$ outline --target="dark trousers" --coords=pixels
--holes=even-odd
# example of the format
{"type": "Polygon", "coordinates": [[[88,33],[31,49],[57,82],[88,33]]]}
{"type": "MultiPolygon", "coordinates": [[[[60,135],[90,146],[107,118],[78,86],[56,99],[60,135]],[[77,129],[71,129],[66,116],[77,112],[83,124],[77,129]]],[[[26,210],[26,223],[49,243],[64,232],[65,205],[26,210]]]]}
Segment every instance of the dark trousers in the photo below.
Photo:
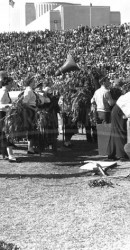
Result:
{"type": "Polygon", "coordinates": [[[30,108],[26,108],[25,110],[24,108],[23,115],[24,125],[24,129],[27,133],[27,139],[29,140],[33,140],[36,133],[35,122],[35,117],[36,113],[35,110],[34,110],[30,108]]]}
{"type": "Polygon", "coordinates": [[[71,115],[64,114],[64,120],[65,134],[65,139],[66,141],[70,141],[73,135],[77,133],[78,131],[77,127],[77,123],[76,122],[72,122],[72,118],[71,115]]]}
{"type": "Polygon", "coordinates": [[[111,121],[111,112],[98,111],[97,110],[96,115],[97,124],[106,123],[110,123],[111,121]]]}
{"type": "Polygon", "coordinates": [[[90,120],[87,125],[86,127],[85,125],[86,134],[86,138],[88,142],[93,142],[91,141],[97,142],[97,131],[96,126],[92,125],[91,124],[90,120]]]}
{"type": "Polygon", "coordinates": [[[127,142],[127,119],[123,119],[123,115],[124,115],[121,109],[116,105],[115,105],[112,110],[111,115],[111,131],[110,138],[108,146],[108,150],[107,151],[109,156],[114,157],[116,156],[117,158],[126,157],[126,154],[124,150],[124,146],[127,142]]]}

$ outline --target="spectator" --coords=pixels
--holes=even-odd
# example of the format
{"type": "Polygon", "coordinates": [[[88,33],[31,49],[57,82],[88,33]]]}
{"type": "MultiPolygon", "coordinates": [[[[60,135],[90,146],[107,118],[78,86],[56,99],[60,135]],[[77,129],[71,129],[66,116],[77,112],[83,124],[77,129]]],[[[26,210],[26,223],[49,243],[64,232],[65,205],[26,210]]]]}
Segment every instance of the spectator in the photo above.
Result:
{"type": "Polygon", "coordinates": [[[103,77],[100,82],[101,86],[100,88],[96,90],[92,99],[91,98],[91,103],[96,105],[96,119],[98,124],[103,123],[110,123],[110,121],[111,107],[114,106],[115,103],[111,96],[110,91],[107,89],[110,87],[110,83],[108,78],[107,77],[103,77]]]}
{"type": "Polygon", "coordinates": [[[130,108],[129,110],[130,104],[130,92],[127,92],[127,93],[119,97],[119,98],[116,103],[116,104],[113,109],[111,115],[111,131],[110,140],[108,146],[108,158],[111,159],[117,160],[118,159],[123,160],[128,159],[128,157],[125,152],[124,149],[124,147],[127,142],[127,118],[130,117],[130,108]]]}

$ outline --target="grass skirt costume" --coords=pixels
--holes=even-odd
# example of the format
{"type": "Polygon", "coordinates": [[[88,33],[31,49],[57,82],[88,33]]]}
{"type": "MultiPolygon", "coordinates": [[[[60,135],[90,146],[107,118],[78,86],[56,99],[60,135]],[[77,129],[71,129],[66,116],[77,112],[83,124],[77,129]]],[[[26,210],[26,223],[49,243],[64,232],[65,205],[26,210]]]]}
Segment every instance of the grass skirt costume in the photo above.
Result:
{"type": "Polygon", "coordinates": [[[23,93],[21,93],[17,101],[12,104],[12,106],[6,114],[5,119],[4,117],[3,131],[4,129],[5,138],[10,138],[12,141],[15,140],[19,141],[24,138],[33,140],[34,144],[40,154],[47,146],[51,144],[54,148],[56,147],[56,143],[58,132],[58,122],[57,118],[56,113],[53,107],[53,102],[52,104],[52,108],[51,105],[48,109],[43,106],[40,102],[38,95],[37,96],[37,104],[38,110],[34,109],[28,107],[22,102],[23,98],[23,93]]]}
{"type": "Polygon", "coordinates": [[[36,120],[35,114],[35,110],[30,109],[32,108],[27,108],[22,102],[22,97],[20,96],[17,101],[12,104],[12,106],[5,115],[3,123],[3,130],[6,138],[9,138],[10,141],[14,141],[15,140],[19,141],[22,138],[26,138],[26,137],[31,139],[35,133],[34,132],[36,129],[36,123],[35,118],[36,120]]]}
{"type": "Polygon", "coordinates": [[[7,134],[7,136],[5,135],[4,126],[4,121],[6,116],[6,112],[4,111],[0,111],[0,152],[3,156],[3,157],[7,156],[7,147],[12,146],[14,145],[11,139],[7,134]]]}
{"type": "Polygon", "coordinates": [[[43,148],[47,148],[50,144],[52,147],[53,151],[55,151],[57,150],[57,146],[58,128],[58,120],[57,113],[61,112],[58,104],[58,99],[56,96],[52,96],[50,100],[52,102],[48,103],[45,103],[41,105],[38,113],[38,124],[41,136],[42,140],[40,143],[42,147],[43,148]]]}
{"type": "Polygon", "coordinates": [[[64,122],[65,124],[64,123],[65,127],[65,141],[70,141],[73,135],[78,133],[77,122],[73,121],[73,117],[71,113],[72,112],[68,113],[70,112],[66,113],[63,113],[64,122]]]}
{"type": "Polygon", "coordinates": [[[124,112],[123,114],[122,110],[117,106],[119,105],[115,105],[112,110],[111,115],[111,131],[110,138],[108,146],[108,150],[107,150],[109,158],[116,158],[114,157],[121,158],[126,158],[126,154],[124,150],[124,146],[127,142],[127,119],[123,119],[124,112]]]}

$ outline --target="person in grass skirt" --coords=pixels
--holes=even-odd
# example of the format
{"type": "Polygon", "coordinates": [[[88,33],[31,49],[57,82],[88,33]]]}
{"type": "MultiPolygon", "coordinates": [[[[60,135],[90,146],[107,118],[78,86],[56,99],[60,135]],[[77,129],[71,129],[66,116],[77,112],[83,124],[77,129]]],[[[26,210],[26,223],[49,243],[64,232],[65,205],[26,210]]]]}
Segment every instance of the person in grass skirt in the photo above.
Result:
{"type": "Polygon", "coordinates": [[[47,80],[41,79],[36,88],[36,92],[38,95],[40,99],[41,103],[38,107],[38,121],[37,121],[39,128],[39,148],[41,152],[46,149],[52,149],[53,151],[57,151],[57,144],[58,128],[57,109],[57,98],[54,96],[52,91],[50,87],[46,86],[45,85],[45,81],[47,85],[47,80]]]}
{"type": "Polygon", "coordinates": [[[63,129],[64,135],[63,142],[65,147],[71,147],[72,145],[72,144],[71,140],[73,135],[78,133],[77,122],[75,121],[73,121],[72,108],[71,99],[68,95],[68,92],[65,96],[61,95],[59,99],[60,113],[63,120],[63,129]]]}
{"type": "Polygon", "coordinates": [[[58,128],[58,113],[60,112],[60,108],[58,104],[59,96],[54,94],[51,88],[52,87],[45,86],[47,87],[43,88],[44,98],[49,98],[50,102],[45,102],[42,106],[43,111],[44,127],[44,134],[45,146],[51,148],[52,148],[52,150],[56,152],[57,150],[57,146],[58,128]]]}
{"type": "Polygon", "coordinates": [[[1,84],[0,93],[0,149],[1,153],[3,156],[4,159],[6,155],[8,158],[9,162],[17,162],[18,160],[14,155],[13,151],[13,147],[14,145],[10,137],[7,138],[4,131],[4,122],[6,115],[6,114],[8,110],[12,105],[11,103],[11,99],[9,95],[9,92],[11,89],[13,81],[13,79],[6,74],[6,71],[4,75],[3,73],[0,78],[0,86],[1,84]]]}
{"type": "Polygon", "coordinates": [[[25,84],[25,90],[24,90],[22,102],[25,108],[24,111],[24,128],[27,132],[28,145],[27,154],[31,154],[32,155],[36,153],[34,150],[34,142],[35,138],[34,137],[36,130],[35,126],[36,112],[37,97],[35,92],[34,91],[34,90],[36,86],[35,76],[33,73],[29,73],[26,78],[25,81],[24,86],[25,84]]]}
{"type": "Polygon", "coordinates": [[[41,132],[42,123],[40,117],[39,118],[40,109],[44,103],[45,102],[50,101],[49,98],[46,98],[41,95],[39,98],[39,93],[34,90],[40,85],[38,84],[36,80],[35,76],[33,73],[29,73],[26,78],[24,83],[25,89],[25,90],[21,92],[17,99],[13,104],[8,113],[6,117],[5,126],[5,131],[6,135],[11,135],[12,138],[19,141],[20,139],[27,138],[27,154],[29,155],[33,155],[37,153],[41,153],[43,148],[42,146],[44,143],[44,139],[41,135],[40,130],[41,132]]]}

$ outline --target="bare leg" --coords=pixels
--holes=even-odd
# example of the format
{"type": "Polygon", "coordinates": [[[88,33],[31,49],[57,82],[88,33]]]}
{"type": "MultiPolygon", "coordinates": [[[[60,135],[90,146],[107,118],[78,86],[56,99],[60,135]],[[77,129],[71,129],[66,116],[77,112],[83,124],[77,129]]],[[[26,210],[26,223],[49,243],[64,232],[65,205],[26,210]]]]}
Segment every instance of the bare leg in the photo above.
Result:
{"type": "Polygon", "coordinates": [[[15,158],[13,153],[12,146],[8,146],[7,149],[8,156],[9,160],[15,160],[17,158],[15,158]]]}
{"type": "Polygon", "coordinates": [[[33,145],[33,140],[28,140],[28,151],[30,152],[34,152],[33,145]]]}

